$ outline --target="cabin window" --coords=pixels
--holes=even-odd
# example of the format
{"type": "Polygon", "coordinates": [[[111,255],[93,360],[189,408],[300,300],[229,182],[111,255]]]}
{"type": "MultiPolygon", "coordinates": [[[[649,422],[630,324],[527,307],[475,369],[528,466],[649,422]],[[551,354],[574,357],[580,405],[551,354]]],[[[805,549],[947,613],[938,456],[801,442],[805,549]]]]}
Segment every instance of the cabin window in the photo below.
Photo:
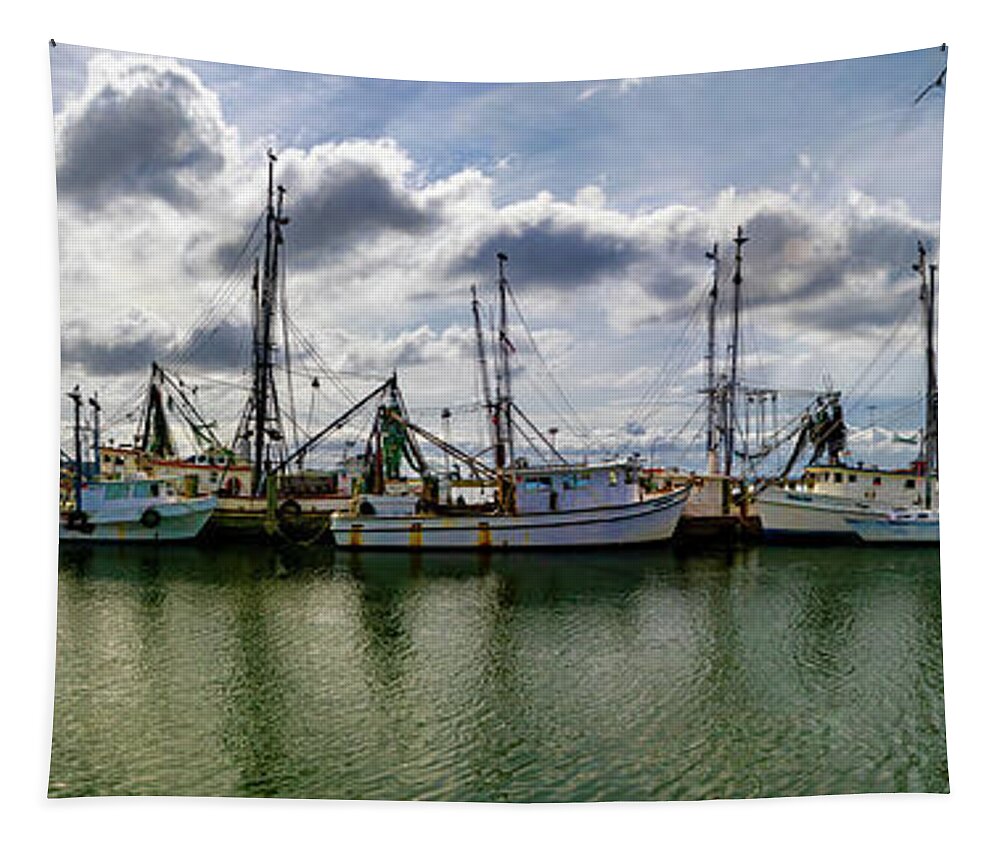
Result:
{"type": "Polygon", "coordinates": [[[913,479],[907,479],[904,485],[906,489],[916,489],[916,481],[913,479]]]}
{"type": "Polygon", "coordinates": [[[160,495],[159,482],[154,482],[150,484],[150,493],[152,497],[157,497],[160,495]]]}
{"type": "Polygon", "coordinates": [[[882,483],[880,475],[873,478],[873,486],[880,486],[882,483]]]}
{"type": "Polygon", "coordinates": [[[843,481],[843,474],[839,472],[838,472],[834,474],[834,479],[835,483],[842,483],[843,481]]]}
{"type": "Polygon", "coordinates": [[[113,463],[113,461],[112,456],[108,455],[104,455],[103,458],[104,463],[109,464],[113,463]]]}
{"type": "Polygon", "coordinates": [[[210,483],[214,484],[217,483],[219,477],[217,472],[212,471],[214,472],[211,472],[209,477],[210,481],[210,483]]]}
{"type": "Polygon", "coordinates": [[[144,499],[150,497],[152,488],[151,483],[145,482],[139,482],[134,485],[133,495],[137,498],[144,499]]]}
{"type": "Polygon", "coordinates": [[[854,483],[858,480],[856,474],[849,474],[848,478],[848,482],[850,483],[854,483]]]}
{"type": "Polygon", "coordinates": [[[828,482],[830,478],[830,474],[828,472],[823,474],[823,481],[828,482]]]}
{"type": "Polygon", "coordinates": [[[128,494],[128,485],[123,483],[109,484],[105,486],[104,493],[105,499],[110,500],[114,500],[126,498],[128,494]]]}

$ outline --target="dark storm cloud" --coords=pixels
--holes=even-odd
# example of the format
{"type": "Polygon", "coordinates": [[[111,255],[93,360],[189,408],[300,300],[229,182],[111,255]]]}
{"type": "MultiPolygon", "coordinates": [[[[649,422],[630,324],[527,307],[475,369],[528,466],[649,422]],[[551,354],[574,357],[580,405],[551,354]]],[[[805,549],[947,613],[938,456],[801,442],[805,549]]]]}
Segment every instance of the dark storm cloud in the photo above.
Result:
{"type": "Polygon", "coordinates": [[[116,376],[148,370],[152,361],[163,358],[169,347],[170,339],[164,333],[149,329],[143,329],[126,337],[108,340],[98,339],[93,330],[78,323],[70,323],[64,330],[61,341],[62,360],[64,364],[72,364],[83,368],[89,375],[116,376]]]}
{"type": "Polygon", "coordinates": [[[866,217],[849,216],[843,224],[828,223],[801,210],[767,210],[750,218],[745,228],[749,241],[744,248],[745,299],[749,310],[764,309],[771,318],[821,330],[846,332],[891,326],[907,313],[917,285],[909,286],[918,240],[929,241],[935,234],[929,228],[887,216],[866,217]]]}
{"type": "MultiPolygon", "coordinates": [[[[438,212],[422,207],[418,202],[415,193],[395,185],[392,179],[375,165],[346,159],[330,163],[317,179],[308,175],[300,164],[294,164],[279,173],[279,182],[288,188],[283,212],[289,219],[285,234],[290,264],[304,268],[314,268],[326,264],[340,252],[360,249],[385,232],[416,234],[432,228],[439,220],[438,212]]],[[[242,240],[220,244],[214,251],[214,260],[218,269],[231,271],[245,245],[242,240]]]]}
{"type": "Polygon", "coordinates": [[[516,229],[502,229],[492,237],[482,242],[476,251],[466,255],[454,264],[452,273],[482,275],[496,267],[496,253],[501,250],[510,257],[510,274],[522,289],[574,289],[593,284],[611,276],[624,277],[631,265],[642,259],[643,253],[637,241],[627,236],[589,231],[582,223],[558,223],[550,218],[516,229]]]}
{"type": "Polygon", "coordinates": [[[171,355],[171,359],[183,359],[184,364],[197,369],[216,370],[236,370],[248,365],[251,355],[251,330],[249,326],[226,321],[219,324],[188,342],[180,345],[171,355]]]}
{"type": "Polygon", "coordinates": [[[850,232],[848,251],[852,264],[857,267],[885,265],[908,275],[916,258],[917,241],[922,239],[929,250],[934,248],[936,232],[928,228],[914,226],[904,222],[882,218],[873,218],[855,223],[850,232]]]}
{"type": "MultiPolygon", "coordinates": [[[[661,250],[647,252],[646,259],[639,271],[637,276],[649,294],[679,309],[683,309],[685,300],[694,288],[708,288],[711,278],[711,266],[706,254],[712,246],[707,238],[691,237],[677,237],[669,239],[661,250]]],[[[720,246],[720,253],[724,252],[724,248],[720,246]]]]}
{"type": "Polygon", "coordinates": [[[373,165],[348,161],[335,164],[326,170],[320,183],[297,196],[293,190],[288,199],[288,209],[292,219],[287,234],[296,261],[308,265],[320,264],[332,254],[368,240],[385,231],[392,231],[413,234],[432,226],[437,220],[436,213],[421,208],[411,194],[393,185],[390,178],[373,165]]]}
{"type": "Polygon", "coordinates": [[[187,77],[177,72],[140,66],[129,70],[129,80],[140,80],[135,87],[125,90],[109,83],[93,96],[79,114],[73,115],[62,129],[61,158],[57,171],[59,193],[88,206],[97,206],[120,194],[154,196],[175,204],[186,204],[192,201],[190,190],[185,188],[180,178],[184,173],[203,178],[223,168],[223,158],[217,149],[218,143],[206,126],[195,117],[193,107],[201,94],[187,77]]]}
{"type": "Polygon", "coordinates": [[[840,332],[844,333],[871,330],[888,329],[909,315],[910,308],[917,301],[918,283],[914,285],[911,293],[901,292],[887,293],[880,289],[866,297],[856,297],[846,291],[843,297],[832,303],[806,303],[790,311],[790,316],[796,323],[807,325],[826,332],[840,332]]]}
{"type": "Polygon", "coordinates": [[[179,345],[173,337],[163,331],[138,325],[115,338],[101,340],[94,330],[77,323],[67,326],[61,341],[63,362],[81,367],[90,375],[113,376],[147,372],[154,360],[166,364],[182,363],[185,368],[212,370],[236,370],[247,364],[250,347],[250,329],[242,325],[223,322],[179,345]]]}

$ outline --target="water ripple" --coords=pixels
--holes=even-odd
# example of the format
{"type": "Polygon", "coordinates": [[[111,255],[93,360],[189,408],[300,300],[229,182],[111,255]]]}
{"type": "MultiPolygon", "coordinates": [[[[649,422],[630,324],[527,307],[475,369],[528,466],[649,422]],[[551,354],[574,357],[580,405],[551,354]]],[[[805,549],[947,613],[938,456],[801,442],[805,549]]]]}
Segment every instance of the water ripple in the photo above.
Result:
{"type": "Polygon", "coordinates": [[[668,552],[496,556],[349,556],[323,551],[292,555],[250,548],[141,551],[111,548],[63,555],[60,565],[56,699],[50,795],[168,794],[500,801],[691,799],[879,791],[945,791],[948,787],[942,689],[940,603],[936,553],[895,551],[768,549],[678,557],[668,552]]]}

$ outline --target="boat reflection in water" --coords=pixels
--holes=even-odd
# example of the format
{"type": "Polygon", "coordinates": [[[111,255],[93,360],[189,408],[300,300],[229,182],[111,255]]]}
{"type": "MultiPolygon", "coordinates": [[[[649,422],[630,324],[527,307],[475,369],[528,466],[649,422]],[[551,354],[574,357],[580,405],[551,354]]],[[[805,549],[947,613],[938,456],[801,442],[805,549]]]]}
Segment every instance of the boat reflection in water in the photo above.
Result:
{"type": "Polygon", "coordinates": [[[115,546],[63,552],[59,580],[58,655],[50,794],[62,796],[109,794],[214,795],[497,801],[592,801],[947,790],[938,563],[935,549],[762,548],[684,555],[657,548],[579,552],[347,552],[321,547],[280,550],[236,544],[224,549],[183,545],[155,550],[115,546]]]}

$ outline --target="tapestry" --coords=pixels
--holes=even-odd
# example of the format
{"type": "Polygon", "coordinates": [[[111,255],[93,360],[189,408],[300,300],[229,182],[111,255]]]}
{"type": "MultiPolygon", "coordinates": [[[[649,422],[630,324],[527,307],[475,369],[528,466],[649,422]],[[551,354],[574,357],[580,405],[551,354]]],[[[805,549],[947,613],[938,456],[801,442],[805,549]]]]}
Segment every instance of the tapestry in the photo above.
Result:
{"type": "Polygon", "coordinates": [[[678,76],[534,83],[427,82],[313,74],[95,49],[51,42],[60,267],[62,400],[57,637],[49,797],[154,795],[501,802],[658,801],[950,790],[945,739],[939,552],[936,318],[942,282],[938,231],[947,46],[835,62],[678,76]]]}

